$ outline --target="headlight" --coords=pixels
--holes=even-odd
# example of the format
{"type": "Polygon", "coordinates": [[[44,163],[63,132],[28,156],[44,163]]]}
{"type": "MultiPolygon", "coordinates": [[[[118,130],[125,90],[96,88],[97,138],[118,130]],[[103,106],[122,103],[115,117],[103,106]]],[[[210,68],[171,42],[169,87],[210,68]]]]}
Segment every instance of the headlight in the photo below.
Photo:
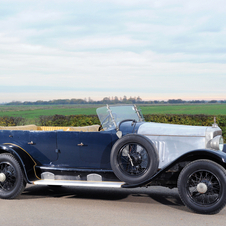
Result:
{"type": "Polygon", "coordinates": [[[224,141],[222,135],[219,142],[219,150],[222,151],[223,151],[224,145],[224,141]]]}
{"type": "Polygon", "coordinates": [[[210,141],[210,147],[213,149],[223,151],[224,144],[223,137],[220,135],[219,135],[215,137],[210,141]]]}

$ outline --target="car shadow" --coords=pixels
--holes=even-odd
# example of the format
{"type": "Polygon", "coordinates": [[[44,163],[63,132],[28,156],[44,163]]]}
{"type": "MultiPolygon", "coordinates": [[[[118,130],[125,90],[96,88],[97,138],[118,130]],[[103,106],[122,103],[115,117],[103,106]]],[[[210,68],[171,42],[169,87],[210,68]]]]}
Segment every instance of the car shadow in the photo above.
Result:
{"type": "Polygon", "coordinates": [[[38,185],[34,186],[30,186],[26,188],[19,198],[20,199],[27,199],[48,198],[77,198],[90,199],[111,200],[119,200],[123,199],[127,197],[127,194],[122,193],[114,190],[114,189],[93,188],[79,187],[70,187],[64,186],[60,187],[56,186],[41,186],[38,185]]]}
{"type": "Polygon", "coordinates": [[[113,188],[102,188],[80,187],[60,187],[48,186],[34,185],[30,185],[26,187],[26,188],[19,198],[20,199],[29,199],[52,198],[59,198],[82,199],[104,200],[113,201],[127,202],[140,203],[160,203],[168,206],[172,208],[189,211],[184,205],[181,200],[178,193],[177,189],[170,189],[162,187],[137,188],[133,189],[113,188]]]}

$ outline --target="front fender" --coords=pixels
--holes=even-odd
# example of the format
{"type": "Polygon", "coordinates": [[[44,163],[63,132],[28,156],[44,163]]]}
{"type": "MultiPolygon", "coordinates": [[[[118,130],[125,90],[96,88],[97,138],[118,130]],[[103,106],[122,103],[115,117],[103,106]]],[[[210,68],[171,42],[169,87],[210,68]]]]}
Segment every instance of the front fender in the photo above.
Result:
{"type": "Polygon", "coordinates": [[[177,164],[181,162],[185,162],[187,161],[189,162],[194,161],[200,159],[206,159],[211,160],[221,165],[226,169],[226,153],[223,152],[206,149],[197,149],[199,150],[194,150],[186,153],[182,155],[176,159],[172,162],[167,165],[160,170],[149,179],[139,184],[132,184],[130,185],[126,184],[121,186],[124,188],[131,188],[147,186],[149,185],[151,181],[156,180],[164,173],[173,167],[177,164]]]}
{"type": "Polygon", "coordinates": [[[4,145],[0,145],[0,153],[9,153],[13,155],[19,163],[24,174],[26,181],[29,183],[34,180],[41,179],[37,176],[36,172],[36,168],[35,168],[37,164],[33,158],[21,147],[15,144],[2,144],[4,145]]]}

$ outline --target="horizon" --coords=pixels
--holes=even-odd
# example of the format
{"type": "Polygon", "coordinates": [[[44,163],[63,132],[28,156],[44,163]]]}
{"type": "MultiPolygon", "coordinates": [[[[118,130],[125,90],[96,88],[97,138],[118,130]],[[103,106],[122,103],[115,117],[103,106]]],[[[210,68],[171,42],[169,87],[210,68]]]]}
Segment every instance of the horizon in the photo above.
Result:
{"type": "MultiPolygon", "coordinates": [[[[84,98],[71,98],[61,99],[63,98],[56,99],[42,100],[26,101],[18,101],[2,102],[0,104],[20,103],[23,103],[21,104],[28,102],[35,103],[39,101],[47,102],[51,101],[66,100],[74,100],[72,99],[78,100],[80,99],[86,101],[88,103],[93,101],[94,102],[103,101],[104,99],[105,98],[109,98],[111,102],[116,97],[104,97],[104,98],[95,100],[90,97],[86,97],[84,98]]],[[[128,101],[131,98],[139,98],[141,99],[141,103],[142,102],[148,101],[147,102],[155,101],[162,102],[160,101],[167,102],[173,100],[179,100],[187,102],[196,101],[206,101],[204,102],[217,101],[219,103],[221,101],[226,101],[226,99],[211,99],[211,98],[207,100],[203,99],[191,99],[187,100],[179,98],[167,99],[164,100],[160,99],[159,100],[155,99],[151,100],[143,99],[143,98],[138,96],[138,97],[131,97],[126,97],[128,101]]],[[[125,95],[122,97],[117,97],[120,101],[121,101],[125,95]]]]}

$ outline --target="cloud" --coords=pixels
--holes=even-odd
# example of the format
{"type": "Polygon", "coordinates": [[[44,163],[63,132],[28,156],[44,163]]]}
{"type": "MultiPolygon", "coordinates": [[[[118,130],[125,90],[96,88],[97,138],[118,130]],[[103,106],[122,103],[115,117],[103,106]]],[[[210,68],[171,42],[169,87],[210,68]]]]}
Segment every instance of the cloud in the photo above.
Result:
{"type": "Polygon", "coordinates": [[[3,0],[0,15],[0,76],[2,91],[10,90],[10,85],[15,91],[8,97],[12,98],[16,90],[19,94],[21,86],[26,92],[40,95],[40,89],[44,93],[48,93],[49,97],[56,95],[84,95],[95,96],[115,95],[119,93],[123,95],[139,95],[161,97],[191,95],[208,95],[211,90],[212,95],[225,97],[224,84],[226,83],[225,68],[226,42],[225,37],[226,31],[224,2],[220,0],[203,2],[197,1],[162,0],[154,1],[142,0],[120,1],[116,0],[70,1],[66,0],[30,1],[3,0]]]}

